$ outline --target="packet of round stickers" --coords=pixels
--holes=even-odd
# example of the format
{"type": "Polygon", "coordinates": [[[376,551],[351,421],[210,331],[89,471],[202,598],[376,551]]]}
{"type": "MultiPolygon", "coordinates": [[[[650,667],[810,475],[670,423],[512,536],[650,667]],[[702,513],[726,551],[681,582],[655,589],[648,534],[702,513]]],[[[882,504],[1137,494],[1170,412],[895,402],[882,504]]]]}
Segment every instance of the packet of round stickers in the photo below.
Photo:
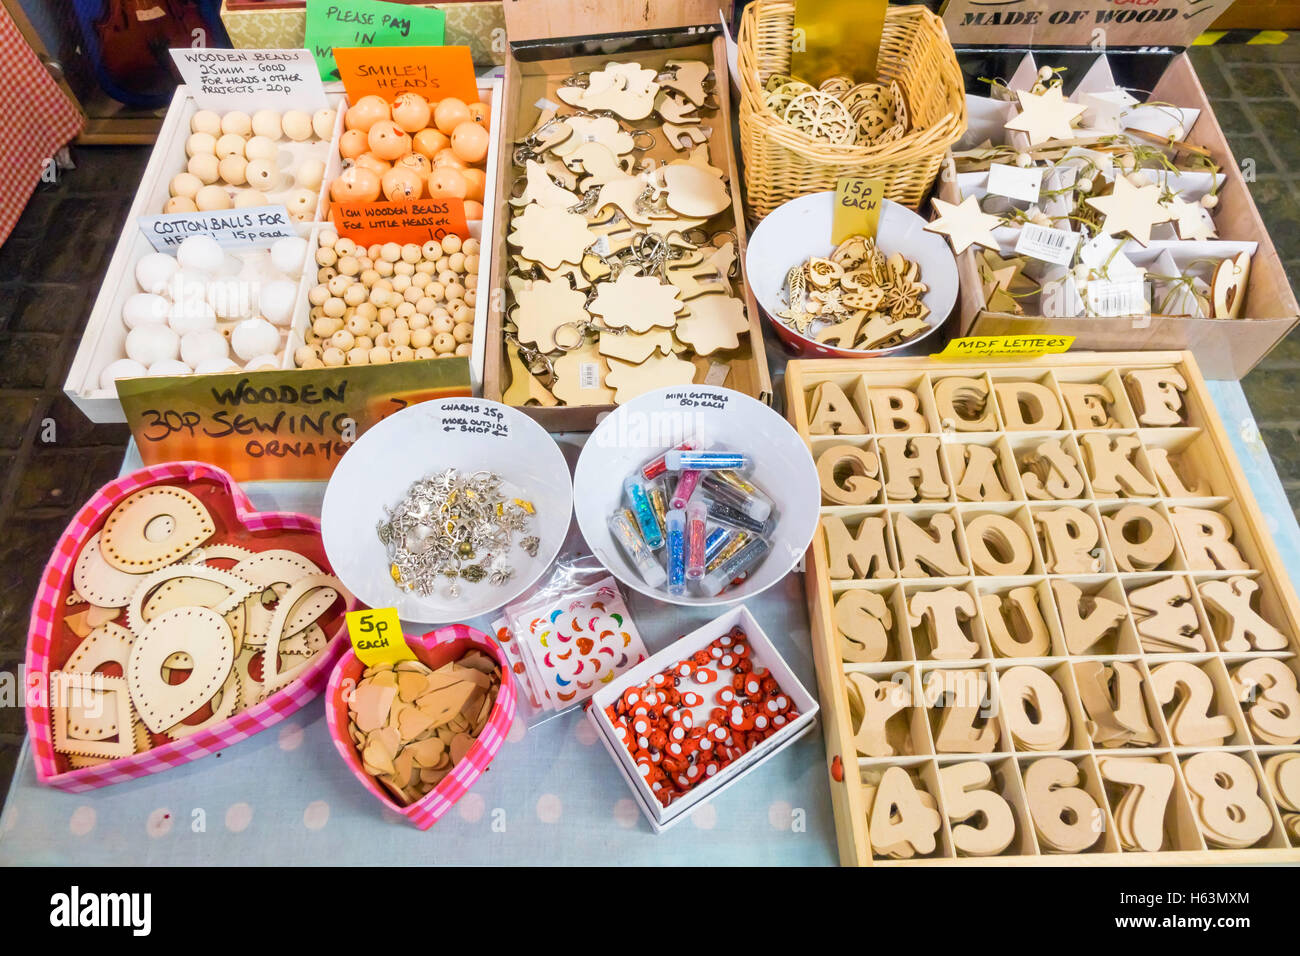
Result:
{"type": "Polygon", "coordinates": [[[614,578],[601,567],[594,578],[592,569],[581,567],[582,558],[572,562],[561,562],[543,585],[505,609],[505,615],[493,624],[493,631],[505,650],[533,713],[524,715],[532,724],[584,703],[619,674],[645,660],[648,654],[614,578]]]}

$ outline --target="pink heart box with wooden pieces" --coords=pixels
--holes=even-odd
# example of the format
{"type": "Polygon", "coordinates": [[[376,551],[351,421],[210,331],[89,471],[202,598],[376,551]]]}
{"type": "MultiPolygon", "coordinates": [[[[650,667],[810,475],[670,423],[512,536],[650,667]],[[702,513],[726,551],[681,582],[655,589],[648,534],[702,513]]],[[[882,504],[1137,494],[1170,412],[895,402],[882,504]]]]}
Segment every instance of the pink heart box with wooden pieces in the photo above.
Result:
{"type": "Polygon", "coordinates": [[[491,656],[500,667],[501,681],[493,707],[486,724],[470,749],[446,777],[421,799],[403,807],[363,767],[360,755],[349,734],[348,696],[362,678],[365,666],[349,647],[330,676],[326,697],[327,722],[335,747],[356,778],[378,801],[422,830],[427,830],[459,800],[487,768],[505,740],[514,718],[516,706],[516,688],[509,660],[498,644],[485,634],[463,623],[438,628],[421,636],[405,636],[406,643],[421,662],[435,669],[458,659],[471,650],[477,649],[491,656]]]}
{"type": "Polygon", "coordinates": [[[168,485],[182,488],[196,495],[209,511],[218,531],[199,548],[223,543],[254,552],[280,548],[295,551],[327,573],[331,573],[321,540],[319,521],[313,517],[295,513],[257,511],[231,475],[216,466],[190,461],[161,464],[135,471],[101,488],[78,512],[58,542],[42,576],[31,617],[25,667],[28,727],[37,777],[41,783],[72,792],[85,791],[162,771],[225,749],[287,718],[322,692],[332,668],[348,644],[344,614],[359,605],[345,590],[321,620],[327,643],[286,687],[212,726],[175,739],[153,734],[153,748],[90,766],[71,769],[67,757],[55,751],[51,709],[50,674],[63,666],[82,638],[70,629],[65,617],[77,599],[73,579],[75,563],[92,537],[99,533],[116,506],[140,489],[168,485]]]}

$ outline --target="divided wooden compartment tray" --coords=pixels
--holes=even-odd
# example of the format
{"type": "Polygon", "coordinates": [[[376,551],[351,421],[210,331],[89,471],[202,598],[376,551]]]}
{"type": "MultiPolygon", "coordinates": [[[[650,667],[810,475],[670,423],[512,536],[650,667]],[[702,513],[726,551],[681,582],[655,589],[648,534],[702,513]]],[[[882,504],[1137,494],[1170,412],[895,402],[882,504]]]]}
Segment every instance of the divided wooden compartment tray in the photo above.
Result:
{"type": "Polygon", "coordinates": [[[876,475],[882,486],[870,503],[850,506],[822,503],[822,515],[842,518],[851,535],[864,517],[884,517],[889,566],[884,577],[859,578],[860,568],[850,568],[850,579],[833,580],[824,527],[810,546],[806,585],[840,858],[845,865],[1124,865],[1299,862],[1300,822],[1282,804],[1263,767],[1271,757],[1300,751],[1300,744],[1272,746],[1259,737],[1234,694],[1231,675],[1253,659],[1272,658],[1297,675],[1300,643],[1300,604],[1191,353],[1187,352],[1078,353],[1017,363],[946,363],[924,358],[792,361],[786,372],[788,414],[815,457],[833,445],[854,445],[875,454],[877,441],[891,434],[878,390],[903,388],[916,395],[925,430],[903,434],[938,436],[947,500],[926,504],[889,501],[884,488],[887,466],[876,475]],[[1249,570],[1192,570],[1181,532],[1173,554],[1149,572],[1120,572],[1111,548],[1110,530],[1098,519],[1131,504],[1148,506],[1166,517],[1182,507],[1220,512],[1232,522],[1232,542],[1249,570]],[[1188,760],[1201,753],[1234,754],[1249,765],[1272,824],[1268,834],[1245,849],[1220,849],[1206,842],[1187,772],[1188,760]],[[1072,854],[1049,852],[1030,813],[1023,776],[1031,765],[1049,756],[1070,760],[1101,814],[1093,813],[1101,835],[1087,851],[1072,854]],[[902,860],[873,851],[869,835],[870,789],[889,768],[900,768],[936,799],[939,823],[934,851],[902,860]],[[993,789],[1010,807],[1016,834],[1000,856],[964,856],[955,851],[947,806],[953,791],[940,780],[940,770],[971,760],[989,766],[993,789]],[[1158,496],[1114,498],[1094,493],[1091,467],[1080,446],[1098,433],[1139,439],[1131,460],[1151,479],[1151,449],[1163,449],[1209,488],[1185,484],[1205,497],[1169,497],[1157,479],[1158,496]],[[1121,662],[1140,673],[1143,703],[1155,744],[1103,748],[1082,704],[1076,669],[1121,662]],[[1059,687],[1069,713],[1069,734],[1060,751],[1029,750],[1007,732],[1007,708],[998,706],[1000,683],[1009,669],[1022,665],[1046,672],[1059,687]],[[1123,787],[1103,779],[1098,760],[1147,757],[1173,768],[1174,787],[1159,825],[1158,850],[1125,849],[1116,824],[1123,787]],[[938,753],[939,707],[922,692],[927,674],[953,669],[979,671],[987,684],[989,705],[980,716],[1001,731],[989,753],[938,753]],[[1162,706],[1152,690],[1151,670],[1171,662],[1191,662],[1208,675],[1214,691],[1209,713],[1228,717],[1233,728],[1221,746],[1177,746],[1170,729],[1182,693],[1162,706]],[[1187,584],[1206,648],[1196,653],[1153,653],[1141,644],[1131,593],[1144,585],[1171,578],[1187,584]],[[977,649],[970,660],[933,660],[924,625],[908,625],[906,601],[914,592],[955,586],[975,598],[976,613],[964,626],[977,649]],[[1254,607],[1288,642],[1277,650],[1224,651],[1225,623],[1211,614],[1198,586],[1241,575],[1259,587],[1254,607]],[[895,523],[902,517],[924,518],[942,511],[955,518],[958,553],[967,571],[954,577],[900,577],[895,523]],[[1051,637],[1047,652],[1037,657],[1003,657],[990,640],[980,596],[1031,586],[1051,637]],[[1101,574],[1050,574],[1035,515],[1066,505],[1086,511],[1098,525],[1101,574]],[[964,528],[976,514],[1005,514],[1026,529],[1033,550],[1032,569],[1014,579],[973,574],[964,528]],[[835,603],[854,590],[877,593],[894,615],[884,661],[847,664],[835,618],[835,603]],[[911,704],[885,726],[891,757],[860,757],[854,734],[862,698],[849,695],[849,675],[857,672],[879,681],[904,679],[912,691],[911,704]],[[1024,492],[1018,456],[1029,446],[1057,438],[1079,462],[1087,481],[1077,499],[1034,501],[1024,492]],[[1079,656],[1068,651],[1054,586],[1066,580],[1119,605],[1123,615],[1115,632],[1079,656]],[[1174,427],[1143,427],[1122,382],[1130,370],[1174,368],[1186,381],[1182,422],[1174,427]],[[1010,502],[960,501],[952,477],[953,445],[979,443],[997,451],[1010,502]],[[933,384],[953,376],[974,378],[989,389],[996,431],[957,431],[937,414],[933,384]],[[1062,422],[1052,431],[1009,430],[994,384],[1031,381],[1046,387],[1063,409],[1062,422]],[[813,392],[824,383],[838,384],[862,421],[864,434],[811,434],[813,392]],[[1073,418],[1060,383],[1101,383],[1113,396],[1111,429],[1073,418]]]}
{"type": "MultiPolygon", "coordinates": [[[[708,141],[710,162],[726,171],[732,201],[730,210],[709,221],[710,229],[735,233],[738,272],[733,281],[733,292],[744,301],[749,328],[737,350],[694,359],[697,383],[721,384],[770,404],[772,388],[762,337],[762,321],[758,306],[743,277],[747,237],[741,199],[741,183],[732,136],[730,96],[725,40],[719,35],[690,44],[683,33],[665,47],[659,34],[655,47],[631,38],[616,54],[522,60],[510,53],[505,63],[504,111],[495,115],[505,140],[497,155],[496,177],[498,182],[491,266],[491,288],[499,291],[492,296],[488,320],[483,387],[483,397],[500,402],[511,381],[503,330],[505,312],[511,303],[505,280],[512,254],[506,240],[511,224],[510,185],[524,172],[513,164],[513,143],[531,131],[543,99],[558,103],[557,89],[564,80],[579,73],[598,70],[611,61],[640,63],[643,68],[662,69],[668,60],[701,60],[711,64],[717,82],[715,95],[721,105],[714,114],[703,113],[703,125],[712,131],[708,141]],[[717,382],[715,366],[725,358],[726,380],[717,382]]],[[[589,431],[614,405],[561,406],[527,406],[520,408],[550,431],[589,431]]],[[[656,144],[643,156],[662,161],[685,158],[689,153],[675,151],[655,128],[656,144]]],[[[507,9],[507,19],[515,15],[513,9],[507,9]]],[[[518,41],[512,26],[512,40],[518,41]]]]}

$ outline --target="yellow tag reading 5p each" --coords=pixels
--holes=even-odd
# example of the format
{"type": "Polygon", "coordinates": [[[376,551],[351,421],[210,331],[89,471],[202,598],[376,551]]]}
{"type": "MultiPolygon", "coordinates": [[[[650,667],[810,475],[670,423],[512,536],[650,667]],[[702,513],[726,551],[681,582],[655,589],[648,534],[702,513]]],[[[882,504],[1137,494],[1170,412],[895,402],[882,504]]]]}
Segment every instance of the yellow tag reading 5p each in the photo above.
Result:
{"type": "Polygon", "coordinates": [[[1075,336],[1025,335],[1009,335],[1005,336],[982,336],[962,337],[951,339],[943,350],[931,357],[941,359],[958,359],[1016,357],[1028,358],[1039,355],[1065,353],[1075,341],[1075,336]]]}
{"type": "Polygon", "coordinates": [[[405,642],[396,608],[382,608],[354,611],[346,614],[346,623],[354,651],[359,659],[368,667],[382,663],[394,663],[404,660],[415,660],[416,656],[405,642]]]}
{"type": "Polygon", "coordinates": [[[869,238],[875,238],[884,200],[885,184],[879,179],[844,177],[837,181],[834,199],[831,244],[837,246],[851,236],[859,235],[869,238]]]}

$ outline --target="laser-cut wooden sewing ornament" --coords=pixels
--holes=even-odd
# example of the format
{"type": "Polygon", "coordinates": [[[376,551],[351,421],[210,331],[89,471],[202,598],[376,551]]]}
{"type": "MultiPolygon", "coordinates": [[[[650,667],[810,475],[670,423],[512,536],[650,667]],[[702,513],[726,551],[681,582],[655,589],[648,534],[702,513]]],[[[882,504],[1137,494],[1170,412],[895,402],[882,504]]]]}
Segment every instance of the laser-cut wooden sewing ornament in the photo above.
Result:
{"type": "Polygon", "coordinates": [[[142,489],[124,500],[110,513],[99,536],[99,552],[106,562],[119,570],[136,574],[153,571],[177,560],[209,539],[216,531],[209,512],[191,492],[174,486],[163,485],[142,489]]]}
{"type": "Polygon", "coordinates": [[[120,608],[126,605],[146,574],[124,571],[108,563],[102,555],[100,547],[101,534],[97,532],[86,543],[74,564],[73,579],[77,594],[94,606],[101,608],[120,608]]]}

